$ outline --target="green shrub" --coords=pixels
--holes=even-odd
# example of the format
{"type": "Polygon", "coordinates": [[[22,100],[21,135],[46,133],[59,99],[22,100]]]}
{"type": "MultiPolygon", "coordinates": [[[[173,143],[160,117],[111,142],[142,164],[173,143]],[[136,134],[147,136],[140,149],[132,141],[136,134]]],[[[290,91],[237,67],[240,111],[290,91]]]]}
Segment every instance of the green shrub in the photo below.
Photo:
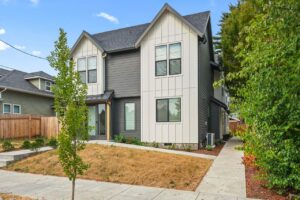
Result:
{"type": "Polygon", "coordinates": [[[189,152],[193,151],[192,150],[192,149],[191,145],[188,145],[184,146],[184,149],[189,152]]]}
{"type": "Polygon", "coordinates": [[[57,139],[55,138],[50,138],[50,139],[47,144],[49,146],[54,147],[52,148],[57,148],[58,144],[57,139]]]}
{"type": "Polygon", "coordinates": [[[125,143],[130,144],[138,145],[142,145],[145,143],[143,143],[135,137],[129,137],[131,138],[127,138],[125,143]]]}
{"type": "Polygon", "coordinates": [[[37,145],[41,147],[44,146],[45,142],[44,138],[40,137],[39,137],[35,139],[35,141],[37,144],[37,145]]]}
{"type": "Polygon", "coordinates": [[[22,145],[21,148],[26,149],[30,149],[31,147],[31,142],[28,140],[24,140],[22,145]]]}
{"type": "Polygon", "coordinates": [[[2,145],[2,147],[4,151],[10,151],[14,149],[15,149],[14,145],[12,144],[10,140],[5,140],[2,145]]]}
{"type": "Polygon", "coordinates": [[[120,134],[118,136],[117,134],[114,138],[114,141],[120,143],[126,143],[126,139],[124,135],[120,134]]]}
{"type": "Polygon", "coordinates": [[[157,148],[159,148],[159,143],[153,141],[151,146],[157,148]]]}
{"type": "Polygon", "coordinates": [[[206,150],[211,151],[213,150],[213,146],[209,145],[208,144],[205,148],[206,150]]]}

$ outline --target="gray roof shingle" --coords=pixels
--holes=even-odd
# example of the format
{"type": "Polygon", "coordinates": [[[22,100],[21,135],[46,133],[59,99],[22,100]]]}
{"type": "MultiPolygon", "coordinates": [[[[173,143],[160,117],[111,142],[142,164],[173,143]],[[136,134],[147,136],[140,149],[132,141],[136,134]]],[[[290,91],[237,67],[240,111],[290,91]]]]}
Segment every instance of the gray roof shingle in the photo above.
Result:
{"type": "Polygon", "coordinates": [[[1,68],[0,69],[0,77],[5,75],[9,73],[11,71],[1,68]]]}
{"type": "Polygon", "coordinates": [[[27,73],[24,77],[26,79],[30,79],[35,77],[39,77],[51,80],[54,80],[54,77],[42,71],[38,71],[38,72],[27,73]]]}
{"type": "MultiPolygon", "coordinates": [[[[140,25],[119,29],[105,32],[94,34],[92,36],[95,41],[106,51],[109,52],[118,51],[135,48],[135,43],[147,28],[150,24],[151,23],[147,23],[145,24],[140,25]]],[[[209,18],[210,12],[208,11],[204,11],[206,12],[202,12],[194,14],[183,16],[183,17],[202,33],[205,32],[206,26],[209,18]]]]}
{"type": "Polygon", "coordinates": [[[0,79],[0,88],[6,88],[22,92],[30,93],[39,95],[48,96],[52,96],[54,95],[50,92],[38,89],[38,88],[31,84],[28,80],[24,79],[24,78],[28,73],[17,70],[13,70],[11,71],[2,77],[0,79]]]}

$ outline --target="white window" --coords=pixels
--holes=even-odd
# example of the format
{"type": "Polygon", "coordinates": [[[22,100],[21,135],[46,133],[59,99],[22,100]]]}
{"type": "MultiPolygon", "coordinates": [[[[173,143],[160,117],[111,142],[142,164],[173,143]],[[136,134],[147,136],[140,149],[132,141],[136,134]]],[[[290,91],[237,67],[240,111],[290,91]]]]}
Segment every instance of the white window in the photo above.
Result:
{"type": "Polygon", "coordinates": [[[169,99],[157,99],[156,102],[156,121],[159,122],[180,122],[181,120],[181,99],[179,98],[171,98],[169,99]]]}
{"type": "Polygon", "coordinates": [[[161,76],[172,75],[181,74],[181,43],[173,43],[175,44],[163,45],[155,47],[155,76],[161,76]]]}
{"type": "Polygon", "coordinates": [[[88,78],[88,83],[96,83],[97,81],[97,61],[96,57],[89,57],[88,59],[87,57],[87,62],[88,78]]]}
{"type": "Polygon", "coordinates": [[[96,83],[97,81],[97,59],[94,55],[94,57],[83,58],[79,58],[77,61],[77,70],[79,74],[80,78],[83,83],[96,83]]]}
{"type": "Polygon", "coordinates": [[[135,130],[135,103],[125,103],[125,129],[126,131],[135,130]]]}
{"type": "Polygon", "coordinates": [[[45,90],[47,91],[51,91],[51,89],[52,83],[49,81],[45,81],[45,90]]]}
{"type": "Polygon", "coordinates": [[[14,104],[13,107],[13,113],[16,114],[21,114],[21,106],[16,104],[14,104]]]}
{"type": "Polygon", "coordinates": [[[83,82],[81,83],[86,83],[86,60],[85,58],[81,58],[77,60],[77,70],[79,74],[80,78],[80,80],[83,82]]]}
{"type": "Polygon", "coordinates": [[[3,106],[3,114],[7,114],[11,113],[11,104],[4,103],[3,106]]]}

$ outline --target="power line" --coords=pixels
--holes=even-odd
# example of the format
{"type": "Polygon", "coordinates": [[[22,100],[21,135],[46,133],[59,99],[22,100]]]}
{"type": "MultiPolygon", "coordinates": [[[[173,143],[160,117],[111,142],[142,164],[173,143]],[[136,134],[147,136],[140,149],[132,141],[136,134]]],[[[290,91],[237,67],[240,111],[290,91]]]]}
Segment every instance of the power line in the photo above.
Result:
{"type": "Polygon", "coordinates": [[[1,67],[7,68],[13,70],[18,70],[15,68],[11,67],[0,64],[0,68],[1,67]]]}
{"type": "Polygon", "coordinates": [[[4,42],[1,38],[0,41],[4,43],[14,49],[20,52],[33,57],[45,60],[48,60],[46,58],[34,55],[29,53],[17,48],[9,43],[5,41],[4,42]]]}

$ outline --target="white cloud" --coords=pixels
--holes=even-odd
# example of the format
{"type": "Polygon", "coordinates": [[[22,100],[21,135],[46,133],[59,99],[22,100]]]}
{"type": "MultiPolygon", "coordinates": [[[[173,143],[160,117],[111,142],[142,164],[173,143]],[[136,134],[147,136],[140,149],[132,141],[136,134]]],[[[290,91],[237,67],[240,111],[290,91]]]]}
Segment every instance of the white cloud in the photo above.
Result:
{"type": "Polygon", "coordinates": [[[0,42],[0,51],[3,51],[9,48],[10,48],[10,47],[1,41],[0,42]]]}
{"type": "Polygon", "coordinates": [[[96,16],[104,18],[113,23],[118,24],[119,24],[119,22],[118,18],[115,17],[104,12],[102,12],[96,15],[96,16]]]}
{"type": "Polygon", "coordinates": [[[0,28],[0,35],[2,35],[6,33],[6,30],[4,28],[0,28]]]}
{"type": "Polygon", "coordinates": [[[30,1],[33,5],[37,5],[39,2],[39,0],[30,0],[30,1]]]}
{"type": "Polygon", "coordinates": [[[14,45],[15,48],[22,50],[23,50],[27,47],[20,45],[14,45]]]}
{"type": "Polygon", "coordinates": [[[32,51],[33,56],[34,55],[37,56],[41,55],[41,52],[36,50],[32,51]]]}

